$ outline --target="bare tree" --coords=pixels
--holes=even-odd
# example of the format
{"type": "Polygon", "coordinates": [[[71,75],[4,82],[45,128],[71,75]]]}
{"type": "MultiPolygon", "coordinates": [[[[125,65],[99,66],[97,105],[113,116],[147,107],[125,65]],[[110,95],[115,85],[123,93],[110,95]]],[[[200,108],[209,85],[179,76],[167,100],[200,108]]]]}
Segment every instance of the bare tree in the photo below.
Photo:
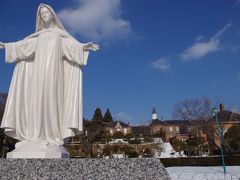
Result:
{"type": "Polygon", "coordinates": [[[174,114],[173,112],[174,117],[179,118],[181,118],[185,120],[210,120],[208,119],[212,117],[212,108],[213,106],[211,100],[208,98],[203,98],[201,99],[185,100],[175,105],[174,110],[174,114]]]}
{"type": "MultiPolygon", "coordinates": [[[[214,106],[212,102],[209,98],[205,97],[206,98],[199,99],[185,100],[175,105],[174,110],[173,116],[176,118],[180,118],[186,120],[188,120],[189,124],[197,128],[196,131],[202,130],[206,135],[209,146],[210,153],[211,153],[216,149],[220,149],[219,144],[216,143],[214,139],[218,139],[218,131],[216,130],[217,126],[215,122],[215,117],[213,117],[213,111],[212,109],[214,106]]],[[[231,152],[231,148],[228,144],[228,143],[224,138],[223,133],[224,123],[229,120],[230,117],[229,114],[232,114],[228,111],[222,111],[217,114],[217,115],[220,122],[219,124],[221,129],[220,134],[221,139],[220,139],[224,146],[227,152],[231,152]]]]}

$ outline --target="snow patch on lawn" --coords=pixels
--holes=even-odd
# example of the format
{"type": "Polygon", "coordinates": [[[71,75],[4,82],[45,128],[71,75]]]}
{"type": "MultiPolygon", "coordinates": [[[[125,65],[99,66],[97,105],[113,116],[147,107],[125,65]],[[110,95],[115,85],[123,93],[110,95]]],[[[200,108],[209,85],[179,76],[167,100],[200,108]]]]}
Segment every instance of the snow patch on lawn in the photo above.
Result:
{"type": "Polygon", "coordinates": [[[166,168],[172,179],[173,180],[199,180],[199,179],[203,180],[207,179],[216,180],[239,180],[240,178],[240,166],[227,166],[227,171],[226,175],[224,175],[222,166],[200,166],[196,167],[190,166],[182,166],[180,167],[170,167],[166,168]]]}

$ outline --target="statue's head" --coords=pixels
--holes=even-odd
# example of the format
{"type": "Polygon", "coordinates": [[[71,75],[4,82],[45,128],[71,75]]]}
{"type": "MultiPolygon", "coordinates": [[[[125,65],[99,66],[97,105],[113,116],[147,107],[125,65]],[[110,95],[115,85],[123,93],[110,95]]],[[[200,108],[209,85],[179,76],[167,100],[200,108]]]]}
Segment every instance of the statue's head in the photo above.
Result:
{"type": "Polygon", "coordinates": [[[43,23],[47,23],[48,24],[52,22],[53,20],[53,16],[49,9],[46,7],[44,6],[40,8],[40,13],[41,21],[42,19],[43,23]]]}
{"type": "Polygon", "coordinates": [[[52,7],[46,4],[41,3],[38,8],[37,12],[36,23],[36,32],[37,32],[45,28],[46,23],[47,25],[53,22],[55,26],[59,27],[60,29],[65,30],[62,24],[58,18],[56,14],[52,8],[52,7]]]}

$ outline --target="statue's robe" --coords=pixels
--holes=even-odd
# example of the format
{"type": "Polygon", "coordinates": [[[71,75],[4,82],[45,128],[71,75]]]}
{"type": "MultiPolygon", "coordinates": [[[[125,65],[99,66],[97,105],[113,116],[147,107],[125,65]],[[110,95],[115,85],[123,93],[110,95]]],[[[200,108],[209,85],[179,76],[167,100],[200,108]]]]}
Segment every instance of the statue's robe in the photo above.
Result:
{"type": "Polygon", "coordinates": [[[5,134],[21,141],[28,141],[33,142],[46,141],[52,143],[62,144],[64,139],[82,131],[82,66],[87,64],[88,52],[83,50],[83,45],[73,38],[65,31],[57,27],[49,29],[45,29],[31,35],[21,41],[5,44],[5,59],[7,63],[17,62],[16,64],[10,87],[7,101],[1,127],[5,129],[5,134]]]}

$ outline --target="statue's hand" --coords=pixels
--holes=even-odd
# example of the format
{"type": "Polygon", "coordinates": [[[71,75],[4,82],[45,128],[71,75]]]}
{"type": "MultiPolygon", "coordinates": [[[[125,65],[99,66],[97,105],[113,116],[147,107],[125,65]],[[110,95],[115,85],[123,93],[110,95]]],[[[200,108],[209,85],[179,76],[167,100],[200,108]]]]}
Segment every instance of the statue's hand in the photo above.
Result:
{"type": "Polygon", "coordinates": [[[3,42],[0,42],[0,49],[5,48],[5,46],[3,42]]]}
{"type": "Polygon", "coordinates": [[[95,51],[99,50],[99,45],[97,45],[91,42],[84,44],[83,49],[85,50],[83,51],[87,51],[91,50],[95,51]]]}

